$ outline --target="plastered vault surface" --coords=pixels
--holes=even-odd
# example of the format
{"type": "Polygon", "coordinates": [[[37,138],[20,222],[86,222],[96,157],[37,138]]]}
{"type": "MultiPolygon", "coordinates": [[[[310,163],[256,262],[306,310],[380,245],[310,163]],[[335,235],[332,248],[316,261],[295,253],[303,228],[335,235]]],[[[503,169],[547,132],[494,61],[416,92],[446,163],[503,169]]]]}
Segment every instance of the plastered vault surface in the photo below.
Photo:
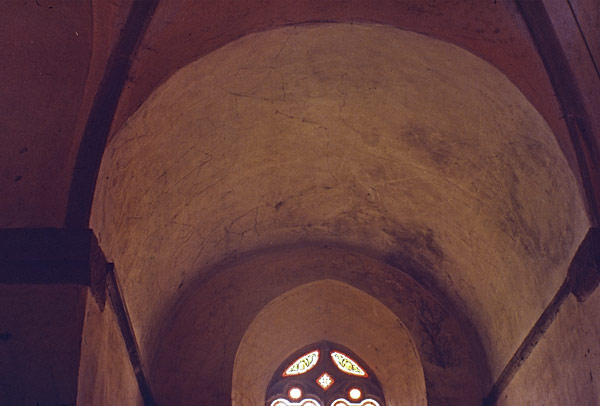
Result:
{"type": "Polygon", "coordinates": [[[105,253],[116,265],[144,359],[151,360],[162,325],[171,317],[181,291],[214,276],[216,264],[234,260],[249,251],[302,243],[341,244],[360,248],[438,291],[477,329],[493,379],[497,376],[562,281],[568,262],[588,227],[574,179],[547,124],[520,93],[502,74],[480,59],[452,45],[416,34],[383,26],[324,24],[283,28],[244,37],[181,69],[160,87],[125,124],[107,148],[99,176],[91,222],[105,253]]]}
{"type": "Polygon", "coordinates": [[[350,347],[373,368],[382,384],[387,404],[431,405],[479,405],[482,398],[481,387],[486,378],[487,366],[481,363],[479,342],[447,307],[406,274],[377,260],[344,248],[314,246],[285,247],[253,253],[219,269],[208,281],[199,280],[183,289],[168,321],[162,327],[152,351],[155,355],[150,370],[157,396],[166,404],[194,404],[200,392],[207,404],[221,404],[231,397],[235,406],[256,404],[276,368],[293,350],[324,339],[350,347]]]}

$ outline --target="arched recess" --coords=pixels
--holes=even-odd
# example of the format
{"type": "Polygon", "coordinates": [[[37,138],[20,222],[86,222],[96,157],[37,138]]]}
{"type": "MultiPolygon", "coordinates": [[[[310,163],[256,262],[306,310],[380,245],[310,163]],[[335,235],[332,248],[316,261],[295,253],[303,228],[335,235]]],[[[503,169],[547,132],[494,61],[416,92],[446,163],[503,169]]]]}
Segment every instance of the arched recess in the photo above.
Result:
{"type": "Polygon", "coordinates": [[[333,280],[319,280],[298,287],[284,293],[272,301],[255,317],[241,340],[234,362],[232,385],[232,406],[254,406],[263,404],[267,386],[279,364],[292,353],[310,343],[325,340],[336,342],[349,348],[359,355],[376,373],[385,395],[387,406],[426,406],[427,402],[424,374],[417,350],[409,331],[391,310],[373,297],[345,283],[333,280]]]}
{"type": "Polygon", "coordinates": [[[470,326],[460,322],[461,316],[402,271],[348,248],[316,246],[282,247],[252,253],[245,258],[212,270],[210,279],[198,279],[180,292],[178,302],[155,335],[152,350],[154,357],[150,370],[150,378],[159,403],[178,405],[195,405],[201,395],[205,405],[224,405],[231,400],[233,379],[239,379],[233,392],[236,403],[242,401],[241,386],[252,382],[260,386],[247,389],[251,395],[248,405],[264,403],[266,385],[279,363],[292,352],[311,342],[326,338],[351,348],[374,369],[383,386],[396,395],[406,394],[420,405],[424,378],[428,405],[479,405],[489,381],[489,372],[480,342],[470,326]],[[292,332],[295,324],[288,330],[285,325],[267,326],[258,321],[265,317],[273,321],[291,303],[292,318],[309,321],[293,307],[306,310],[315,320],[296,336],[289,337],[277,344],[277,338],[292,332]],[[250,362],[246,351],[264,351],[263,343],[271,346],[272,354],[256,354],[265,357],[265,366],[258,365],[245,376],[239,372],[250,362]],[[367,320],[371,317],[391,329],[392,341],[370,335],[377,326],[367,320]],[[259,342],[260,329],[280,328],[280,336],[263,337],[264,343],[259,342]],[[368,329],[355,328],[347,331],[354,319],[368,324],[368,329]],[[399,370],[402,365],[417,373],[416,377],[408,378],[399,370]],[[305,292],[308,300],[320,304],[312,307],[302,304],[302,296],[305,292]],[[397,360],[401,365],[380,364],[385,357],[397,360]],[[344,298],[345,294],[358,300],[354,305],[344,298]],[[330,288],[335,299],[330,301],[325,290],[330,288]],[[393,380],[398,388],[390,389],[393,380]],[[369,317],[363,317],[358,312],[365,312],[369,317]]]}

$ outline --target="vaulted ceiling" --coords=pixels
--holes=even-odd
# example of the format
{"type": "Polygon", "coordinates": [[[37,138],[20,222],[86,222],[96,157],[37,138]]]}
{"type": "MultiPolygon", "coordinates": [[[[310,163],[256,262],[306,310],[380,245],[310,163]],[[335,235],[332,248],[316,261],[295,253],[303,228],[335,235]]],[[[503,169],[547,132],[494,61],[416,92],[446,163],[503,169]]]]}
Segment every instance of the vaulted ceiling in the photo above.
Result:
{"type": "MultiPolygon", "coordinates": [[[[61,227],[93,229],[107,258],[115,265],[156,397],[167,404],[193,404],[199,390],[216,405],[248,380],[239,370],[250,353],[270,350],[259,336],[282,337],[281,356],[302,340],[333,339],[378,364],[378,356],[369,345],[382,335],[381,348],[403,348],[395,355],[407,365],[418,364],[414,385],[397,389],[389,403],[407,395],[422,403],[426,384],[429,402],[477,403],[489,388],[562,283],[577,247],[597,218],[598,176],[595,172],[600,101],[592,96],[600,87],[582,64],[572,72],[579,94],[560,89],[544,54],[523,9],[511,2],[405,0],[401,2],[239,1],[82,2],[37,0],[11,4],[0,18],[6,65],[0,72],[1,174],[0,227],[61,227]],[[280,333],[289,312],[296,322],[324,309],[336,320],[329,331],[324,320],[305,335],[280,333]],[[374,334],[355,337],[343,334],[345,324],[354,320],[374,334]],[[565,102],[587,113],[565,119],[565,102]]],[[[562,57],[571,62],[582,45],[554,18],[559,41],[574,44],[562,57]]],[[[396,368],[375,365],[383,385],[398,380],[396,368]]],[[[270,378],[267,367],[256,384],[261,389],[270,378]]],[[[590,8],[584,1],[575,3],[577,13],[590,8]]],[[[552,18],[562,10],[548,6],[552,18]]]]}
{"type": "MultiPolygon", "coordinates": [[[[106,151],[99,176],[91,223],[107,256],[117,265],[144,357],[149,360],[161,347],[157,371],[187,370],[185,365],[221,364],[210,360],[230,324],[243,327],[243,319],[253,314],[247,304],[260,296],[251,283],[276,279],[275,287],[319,266],[312,264],[303,269],[291,264],[273,271],[282,275],[261,276],[262,269],[273,265],[245,262],[230,273],[230,284],[211,285],[225,266],[249,255],[268,257],[280,247],[330,244],[368,255],[426,284],[439,294],[453,318],[468,320],[481,340],[491,373],[495,378],[563,280],[570,260],[589,226],[577,184],[551,131],[540,115],[505,76],[485,62],[455,46],[422,35],[379,25],[321,24],[288,27],[245,36],[183,68],[160,86],[112,139],[106,151]],[[213,323],[221,326],[212,338],[200,332],[213,323]],[[227,314],[205,313],[214,306],[229,309],[227,314]],[[527,306],[508,298],[528,297],[527,306]],[[200,321],[200,331],[189,327],[200,321]]],[[[181,385],[166,384],[168,403],[189,402],[199,388],[195,378],[187,393],[178,374],[169,374],[181,385]]],[[[204,379],[202,393],[218,391],[221,380],[204,379]]],[[[371,284],[378,279],[374,265],[363,265],[371,284]]],[[[351,267],[334,277],[350,283],[351,267]]],[[[239,335],[229,332],[230,350],[236,349],[239,335]]],[[[329,277],[328,265],[322,264],[321,277],[329,277]]],[[[447,332],[454,342],[469,341],[447,332]]]]}
{"type": "MultiPolygon", "coordinates": [[[[488,61],[508,77],[532,103],[550,125],[573,169],[577,165],[562,114],[541,60],[515,5],[510,2],[419,1],[383,2],[374,6],[358,0],[323,4],[317,1],[262,2],[240,1],[221,3],[178,0],[158,3],[151,19],[143,20],[145,12],[150,12],[155,2],[141,1],[131,10],[131,1],[109,2],[87,2],[29,0],[9,2],[2,14],[4,66],[0,73],[3,85],[2,94],[2,162],[11,162],[2,172],[2,189],[8,191],[3,199],[0,223],[3,227],[38,226],[61,226],[65,220],[69,190],[74,173],[82,172],[87,184],[95,181],[95,170],[75,165],[80,145],[92,109],[101,101],[99,89],[104,89],[118,106],[114,120],[107,116],[113,135],[128,116],[137,109],[153,90],[180,68],[241,36],[281,26],[320,21],[378,23],[422,33],[457,45],[488,61]],[[122,33],[131,39],[137,24],[145,27],[136,52],[130,55],[114,49],[122,33]],[[119,58],[130,61],[131,69],[109,78],[110,68],[119,58]],[[123,89],[113,88],[115,76],[126,80],[123,89]]],[[[579,15],[589,15],[590,39],[594,33],[594,8],[582,1],[577,3],[579,15]]],[[[593,102],[597,83],[579,83],[592,94],[588,98],[593,102]]],[[[93,188],[78,186],[74,193],[93,193],[93,188]]],[[[575,33],[568,33],[567,39],[576,44],[575,33]]],[[[77,196],[71,200],[87,200],[77,196]]],[[[78,223],[85,223],[85,214],[78,223]]],[[[109,137],[106,133],[95,138],[109,137]]]]}

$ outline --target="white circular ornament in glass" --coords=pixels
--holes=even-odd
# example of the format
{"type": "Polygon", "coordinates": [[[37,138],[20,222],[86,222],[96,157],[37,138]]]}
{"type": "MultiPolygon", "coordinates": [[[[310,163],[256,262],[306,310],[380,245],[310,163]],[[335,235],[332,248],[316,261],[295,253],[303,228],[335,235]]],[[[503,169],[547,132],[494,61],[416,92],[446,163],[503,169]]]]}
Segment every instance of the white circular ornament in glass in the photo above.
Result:
{"type": "Polygon", "coordinates": [[[349,397],[353,400],[358,400],[362,397],[362,393],[360,389],[356,388],[352,388],[349,392],[349,397]]]}
{"type": "Polygon", "coordinates": [[[300,388],[296,387],[292,387],[288,392],[288,394],[289,398],[293,400],[297,400],[301,398],[302,396],[302,391],[300,388]]]}

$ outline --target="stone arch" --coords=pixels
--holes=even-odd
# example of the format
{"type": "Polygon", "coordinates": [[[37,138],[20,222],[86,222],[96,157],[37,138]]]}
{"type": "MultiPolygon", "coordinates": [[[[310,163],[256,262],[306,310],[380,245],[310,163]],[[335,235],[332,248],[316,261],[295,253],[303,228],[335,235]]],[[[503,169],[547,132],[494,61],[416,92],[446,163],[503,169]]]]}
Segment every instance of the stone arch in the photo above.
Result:
{"type": "MultiPolygon", "coordinates": [[[[155,355],[151,368],[151,378],[160,400],[169,404],[193,404],[198,393],[205,394],[204,404],[222,404],[231,398],[234,384],[234,400],[240,403],[239,388],[254,377],[261,378],[251,390],[252,398],[247,400],[251,405],[260,397],[262,403],[267,382],[282,359],[303,345],[325,337],[351,348],[375,369],[385,390],[384,378],[389,386],[394,378],[393,373],[403,374],[390,366],[383,378],[380,373],[385,366],[378,365],[390,350],[392,342],[383,340],[380,344],[386,349],[379,352],[374,348],[366,348],[370,330],[365,330],[362,341],[355,342],[343,333],[339,324],[333,332],[323,333],[330,312],[323,314],[316,331],[308,331],[291,344],[282,341],[278,349],[271,340],[259,341],[261,318],[276,314],[291,301],[300,300],[302,293],[308,292],[314,300],[323,287],[330,289],[337,298],[342,298],[345,293],[361,299],[365,311],[377,320],[383,321],[396,332],[395,341],[406,344],[399,356],[419,374],[423,371],[428,405],[478,405],[481,400],[488,370],[478,338],[469,333],[471,327],[460,322],[457,312],[449,308],[401,270],[347,248],[312,245],[303,247],[282,247],[254,253],[244,258],[217,268],[209,280],[197,280],[180,293],[179,300],[170,317],[158,332],[152,351],[155,355]],[[258,374],[242,375],[239,362],[248,362],[247,352],[258,346],[264,350],[266,344],[273,345],[271,357],[258,374]],[[238,358],[237,374],[234,366],[238,358]]],[[[416,389],[402,388],[401,380],[394,397],[403,391],[411,395],[416,404],[422,404],[419,396],[425,392],[418,376],[403,381],[416,385],[416,389]]],[[[348,307],[344,314],[335,302],[324,300],[323,304],[338,311],[347,323],[360,316],[348,307]]],[[[318,314],[318,307],[313,307],[310,314],[318,314]]]]}
{"type": "Polygon", "coordinates": [[[371,368],[375,369],[383,389],[387,406],[401,405],[423,406],[427,404],[424,374],[417,350],[409,331],[393,312],[373,297],[345,283],[333,280],[320,280],[299,286],[278,296],[263,308],[252,321],[238,347],[233,368],[232,391],[232,406],[247,406],[263,404],[267,386],[277,366],[290,354],[309,343],[322,340],[334,341],[349,348],[360,356],[371,368]]]}

